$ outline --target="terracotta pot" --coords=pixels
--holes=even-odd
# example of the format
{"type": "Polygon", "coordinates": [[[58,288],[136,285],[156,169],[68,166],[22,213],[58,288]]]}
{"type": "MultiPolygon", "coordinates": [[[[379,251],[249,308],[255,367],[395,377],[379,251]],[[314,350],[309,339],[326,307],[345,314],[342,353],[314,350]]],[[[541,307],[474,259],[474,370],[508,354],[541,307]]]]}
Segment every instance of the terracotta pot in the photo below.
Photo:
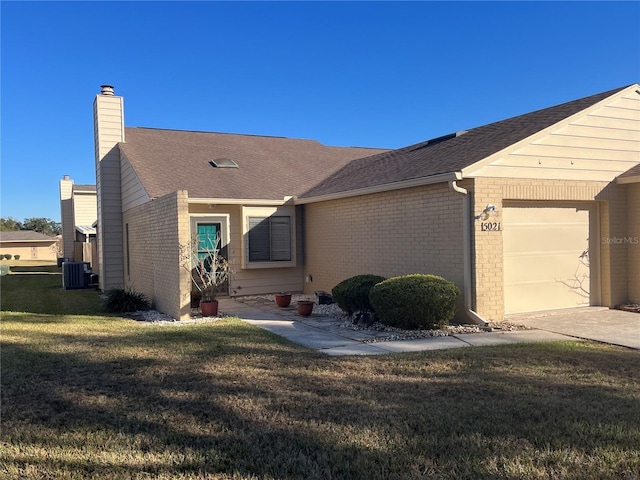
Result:
{"type": "Polygon", "coordinates": [[[275,296],[275,300],[278,306],[283,308],[289,306],[291,301],[292,295],[290,294],[276,294],[275,296]]]}
{"type": "Polygon", "coordinates": [[[200,301],[200,308],[201,312],[204,317],[213,317],[217,316],[218,312],[218,302],[219,301],[215,300],[211,302],[206,302],[200,301]]]}
{"type": "Polygon", "coordinates": [[[312,313],[313,307],[315,303],[312,301],[298,301],[297,304],[298,313],[300,316],[307,317],[311,315],[312,313]]]}

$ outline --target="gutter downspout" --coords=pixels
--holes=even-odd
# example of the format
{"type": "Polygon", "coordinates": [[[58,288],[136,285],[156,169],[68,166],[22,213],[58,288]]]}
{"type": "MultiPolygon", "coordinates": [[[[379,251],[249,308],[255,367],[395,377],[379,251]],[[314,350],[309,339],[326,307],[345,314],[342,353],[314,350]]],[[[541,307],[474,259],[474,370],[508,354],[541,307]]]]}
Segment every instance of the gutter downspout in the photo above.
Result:
{"type": "Polygon", "coordinates": [[[471,209],[471,199],[468,194],[468,190],[457,185],[456,182],[462,179],[461,174],[456,173],[457,179],[449,181],[449,187],[454,191],[465,195],[463,203],[463,256],[464,278],[464,294],[465,314],[475,323],[486,327],[489,323],[477,313],[471,309],[472,305],[472,297],[471,293],[472,289],[471,272],[471,217],[470,213],[471,209]]]}

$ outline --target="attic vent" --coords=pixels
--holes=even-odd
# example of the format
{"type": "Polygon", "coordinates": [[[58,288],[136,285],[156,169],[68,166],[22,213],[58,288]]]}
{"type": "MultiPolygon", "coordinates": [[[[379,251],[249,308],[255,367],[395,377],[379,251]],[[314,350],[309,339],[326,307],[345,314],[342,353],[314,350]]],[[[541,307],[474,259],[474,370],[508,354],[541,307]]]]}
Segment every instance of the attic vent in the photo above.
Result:
{"type": "Polygon", "coordinates": [[[467,131],[460,131],[432,139],[429,140],[419,147],[414,150],[419,150],[423,148],[429,147],[434,145],[457,137],[467,133],[467,131]]]}
{"type": "Polygon", "coordinates": [[[213,167],[218,168],[239,168],[239,165],[234,161],[228,158],[220,158],[218,159],[212,160],[209,162],[213,167]]]}

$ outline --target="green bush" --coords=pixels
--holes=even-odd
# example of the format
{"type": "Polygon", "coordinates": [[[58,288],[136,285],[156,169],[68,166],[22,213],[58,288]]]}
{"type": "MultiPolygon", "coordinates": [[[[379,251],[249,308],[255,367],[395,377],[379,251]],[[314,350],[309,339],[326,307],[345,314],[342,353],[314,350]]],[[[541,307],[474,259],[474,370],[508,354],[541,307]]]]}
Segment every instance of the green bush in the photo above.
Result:
{"type": "Polygon", "coordinates": [[[409,275],[391,278],[374,286],[369,295],[370,301],[380,321],[386,325],[406,329],[435,329],[443,327],[454,317],[456,310],[456,299],[460,292],[459,288],[453,283],[439,276],[420,274],[409,275]]]}
{"type": "Polygon", "coordinates": [[[11,254],[4,254],[4,258],[7,260],[11,260],[12,256],[11,254]]]}
{"type": "Polygon", "coordinates": [[[14,255],[14,259],[17,260],[21,259],[20,258],[20,255],[14,255]]]}
{"type": "Polygon", "coordinates": [[[124,313],[150,309],[150,303],[148,299],[145,295],[130,288],[124,289],[118,288],[107,291],[104,303],[104,306],[107,311],[117,313],[124,313]]]}
{"type": "Polygon", "coordinates": [[[380,276],[369,274],[364,274],[352,277],[342,281],[332,289],[332,295],[334,300],[340,308],[350,315],[359,310],[362,311],[374,310],[369,301],[369,292],[374,285],[386,279],[380,276]]]}

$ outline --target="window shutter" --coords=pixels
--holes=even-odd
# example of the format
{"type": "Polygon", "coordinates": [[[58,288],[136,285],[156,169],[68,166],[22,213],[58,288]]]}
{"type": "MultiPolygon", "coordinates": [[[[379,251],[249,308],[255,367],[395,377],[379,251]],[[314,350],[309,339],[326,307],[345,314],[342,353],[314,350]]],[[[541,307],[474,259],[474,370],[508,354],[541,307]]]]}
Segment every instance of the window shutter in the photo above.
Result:
{"type": "Polygon", "coordinates": [[[275,216],[270,218],[271,234],[271,261],[287,261],[291,260],[291,232],[290,217],[286,216],[275,216]]]}
{"type": "Polygon", "coordinates": [[[249,261],[270,261],[270,244],[269,223],[268,218],[256,217],[249,217],[249,230],[248,234],[249,240],[249,261]]]}

